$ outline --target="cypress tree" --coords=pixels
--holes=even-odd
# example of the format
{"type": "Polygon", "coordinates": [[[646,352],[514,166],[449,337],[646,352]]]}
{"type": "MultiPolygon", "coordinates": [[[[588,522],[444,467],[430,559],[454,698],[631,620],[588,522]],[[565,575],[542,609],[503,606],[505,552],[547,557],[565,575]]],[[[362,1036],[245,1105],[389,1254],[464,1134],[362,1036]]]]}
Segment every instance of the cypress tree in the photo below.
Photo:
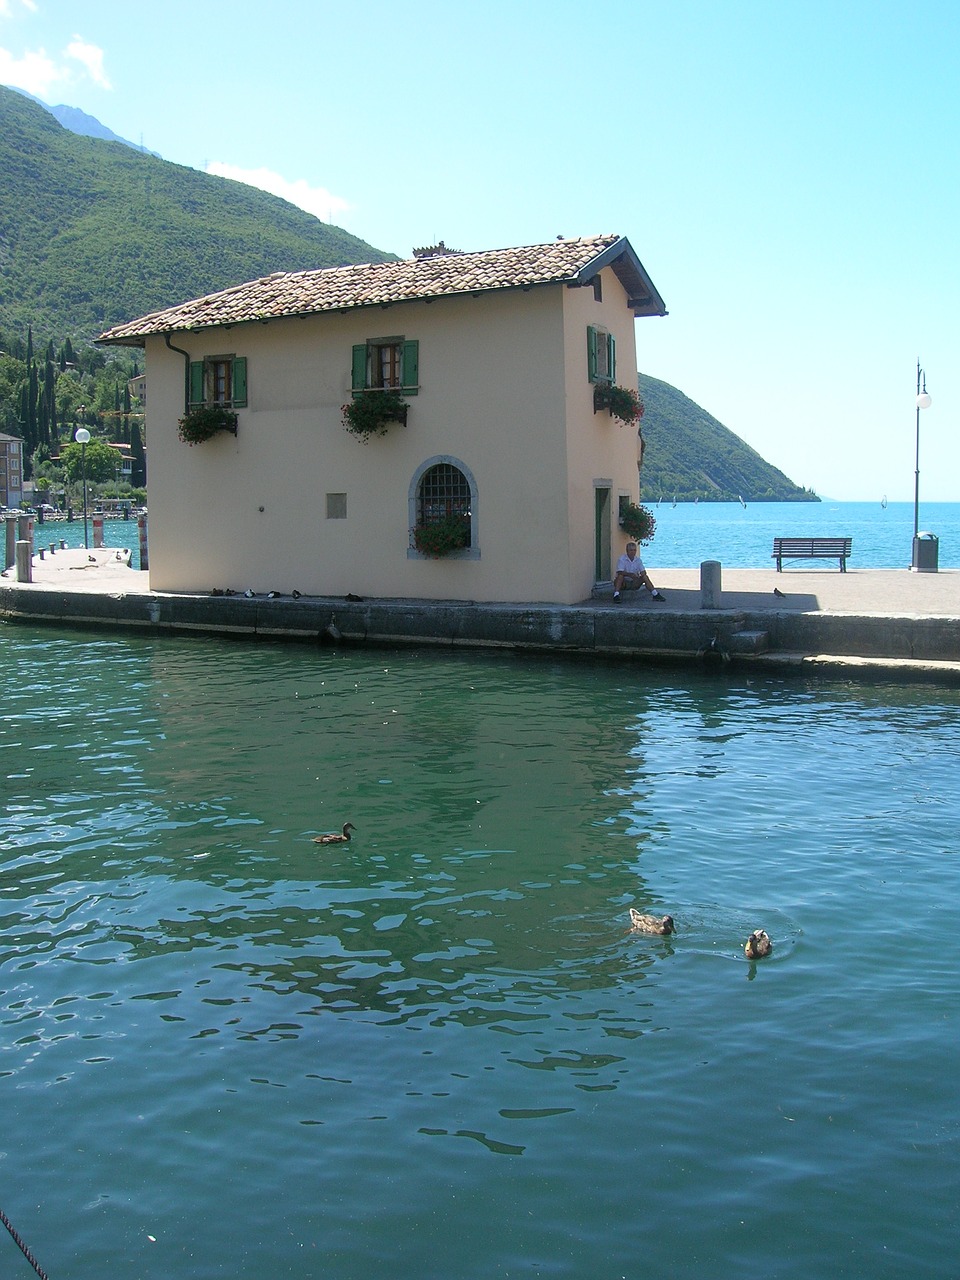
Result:
{"type": "Polygon", "coordinates": [[[145,452],[142,441],[139,421],[135,417],[130,424],[130,439],[132,459],[131,482],[134,488],[146,487],[146,465],[145,452]]]}

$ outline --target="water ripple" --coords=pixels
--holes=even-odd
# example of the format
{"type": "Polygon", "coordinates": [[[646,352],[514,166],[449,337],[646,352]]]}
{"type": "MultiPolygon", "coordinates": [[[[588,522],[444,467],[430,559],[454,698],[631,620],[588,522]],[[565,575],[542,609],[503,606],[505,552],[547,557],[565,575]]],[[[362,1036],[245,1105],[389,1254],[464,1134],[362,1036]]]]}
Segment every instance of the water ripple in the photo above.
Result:
{"type": "Polygon", "coordinates": [[[391,1257],[391,1275],[483,1275],[541,1267],[560,1277],[629,1273],[641,1233],[649,1268],[682,1278],[759,1267],[791,1280],[853,1256],[852,1274],[892,1279],[908,1254],[911,1274],[937,1274],[938,1204],[957,1193],[952,1014],[958,992],[956,771],[960,697],[951,690],[685,678],[628,665],[585,666],[511,655],[401,654],[91,637],[0,626],[0,653],[10,688],[0,712],[0,1027],[0,1089],[7,1119],[1,1153],[36,1241],[54,1275],[136,1277],[183,1266],[172,1241],[190,1240],[190,1274],[313,1276],[319,1249],[329,1274],[347,1279],[391,1257]],[[627,934],[628,906],[675,916],[671,937],[627,934]],[[741,947],[756,926],[774,937],[773,955],[751,965],[741,947]],[[321,849],[310,838],[349,819],[359,828],[352,843],[321,849]],[[890,1167],[903,1171],[895,1207],[888,1200],[890,1167]]]}

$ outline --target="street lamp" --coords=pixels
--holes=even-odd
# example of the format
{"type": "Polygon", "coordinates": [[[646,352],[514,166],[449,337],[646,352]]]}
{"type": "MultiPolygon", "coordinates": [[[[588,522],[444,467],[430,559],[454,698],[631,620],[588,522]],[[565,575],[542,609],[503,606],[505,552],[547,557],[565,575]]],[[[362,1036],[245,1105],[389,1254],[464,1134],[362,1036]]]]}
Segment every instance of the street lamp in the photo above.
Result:
{"type": "Polygon", "coordinates": [[[920,565],[921,558],[919,532],[919,470],[920,410],[929,408],[932,402],[932,398],[926,390],[925,372],[921,367],[918,358],[917,367],[916,412],[916,440],[914,526],[912,553],[912,568],[916,570],[920,565]]]}
{"type": "Polygon", "coordinates": [[[83,427],[79,427],[75,434],[75,441],[81,445],[81,458],[83,493],[84,542],[85,548],[89,549],[87,514],[87,492],[85,458],[85,448],[91,437],[89,431],[83,427]]]}

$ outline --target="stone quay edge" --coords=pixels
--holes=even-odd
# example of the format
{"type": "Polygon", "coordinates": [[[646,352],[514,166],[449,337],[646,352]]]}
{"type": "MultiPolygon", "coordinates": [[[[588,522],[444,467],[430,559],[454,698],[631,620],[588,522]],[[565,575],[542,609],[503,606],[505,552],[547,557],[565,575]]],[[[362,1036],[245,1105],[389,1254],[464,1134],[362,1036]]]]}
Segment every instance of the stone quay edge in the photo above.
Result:
{"type": "Polygon", "coordinates": [[[211,589],[209,593],[160,592],[149,589],[149,574],[134,570],[117,553],[65,551],[34,564],[33,582],[16,582],[11,568],[0,579],[0,619],[95,628],[134,629],[160,634],[203,634],[338,644],[421,645],[511,649],[744,669],[776,669],[860,677],[917,678],[960,683],[960,570],[927,575],[901,570],[814,571],[724,570],[717,607],[703,607],[699,569],[661,570],[653,575],[667,601],[657,604],[644,592],[627,593],[616,603],[608,584],[597,587],[592,598],[575,605],[300,596],[211,589]]]}

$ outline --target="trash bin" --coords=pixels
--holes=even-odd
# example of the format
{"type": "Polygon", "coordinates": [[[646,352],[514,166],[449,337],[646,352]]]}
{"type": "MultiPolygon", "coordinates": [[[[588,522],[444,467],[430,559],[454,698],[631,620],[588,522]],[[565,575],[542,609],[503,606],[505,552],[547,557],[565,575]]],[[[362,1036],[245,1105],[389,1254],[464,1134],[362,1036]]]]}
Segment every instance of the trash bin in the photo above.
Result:
{"type": "Polygon", "coordinates": [[[918,533],[913,540],[913,550],[912,569],[918,572],[938,572],[939,538],[930,532],[924,531],[918,533]]]}

